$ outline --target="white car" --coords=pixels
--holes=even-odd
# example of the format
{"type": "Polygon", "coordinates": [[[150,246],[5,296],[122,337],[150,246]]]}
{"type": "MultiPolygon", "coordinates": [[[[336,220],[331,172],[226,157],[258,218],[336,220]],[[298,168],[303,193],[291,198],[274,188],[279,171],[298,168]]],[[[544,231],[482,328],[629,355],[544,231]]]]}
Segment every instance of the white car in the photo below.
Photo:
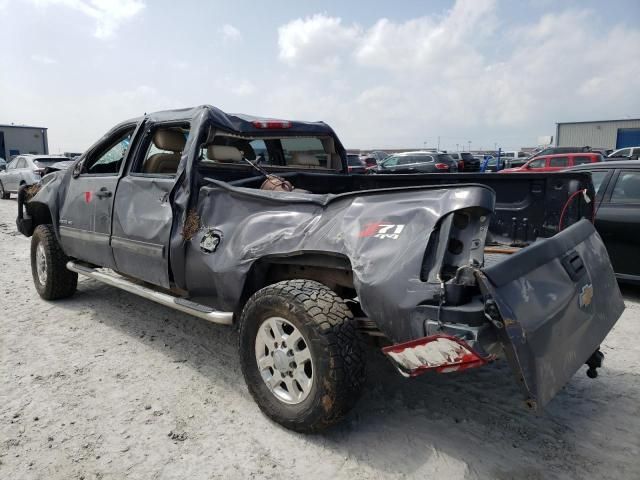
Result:
{"type": "Polygon", "coordinates": [[[635,147],[628,147],[616,150],[610,154],[607,158],[619,158],[623,157],[627,158],[631,160],[635,160],[640,158],[640,145],[635,147]]]}
{"type": "Polygon", "coordinates": [[[39,182],[47,166],[62,161],[69,161],[67,157],[25,154],[17,156],[7,165],[5,170],[0,172],[0,199],[9,199],[11,193],[17,193],[18,189],[23,185],[31,185],[39,182]]]}

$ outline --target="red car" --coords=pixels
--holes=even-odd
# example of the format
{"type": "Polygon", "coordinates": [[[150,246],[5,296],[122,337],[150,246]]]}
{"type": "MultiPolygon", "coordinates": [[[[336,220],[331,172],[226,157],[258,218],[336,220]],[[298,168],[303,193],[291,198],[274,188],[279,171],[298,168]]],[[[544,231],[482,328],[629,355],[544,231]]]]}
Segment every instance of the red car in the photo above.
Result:
{"type": "Polygon", "coordinates": [[[540,156],[529,161],[520,167],[504,169],[499,173],[517,173],[528,172],[532,173],[560,171],[574,166],[599,162],[603,161],[602,154],[586,152],[582,153],[556,154],[540,156]]]}

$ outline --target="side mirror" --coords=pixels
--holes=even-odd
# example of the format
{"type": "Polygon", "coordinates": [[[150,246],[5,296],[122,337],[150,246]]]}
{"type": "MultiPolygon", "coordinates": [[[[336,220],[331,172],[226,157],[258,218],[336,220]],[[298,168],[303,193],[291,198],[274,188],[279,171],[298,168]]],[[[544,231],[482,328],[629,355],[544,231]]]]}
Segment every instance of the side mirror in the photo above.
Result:
{"type": "Polygon", "coordinates": [[[75,165],[72,173],[72,177],[74,178],[78,178],[82,171],[83,167],[83,161],[80,161],[75,165]]]}

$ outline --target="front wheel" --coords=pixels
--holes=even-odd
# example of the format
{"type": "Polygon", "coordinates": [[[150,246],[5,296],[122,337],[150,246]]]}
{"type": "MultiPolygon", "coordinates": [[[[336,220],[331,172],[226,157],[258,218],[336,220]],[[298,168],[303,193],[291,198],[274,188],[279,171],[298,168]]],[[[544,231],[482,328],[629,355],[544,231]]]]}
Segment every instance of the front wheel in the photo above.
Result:
{"type": "Polygon", "coordinates": [[[357,401],[364,383],[365,371],[362,347],[356,331],[353,315],[343,300],[327,287],[315,281],[303,280],[288,280],[266,287],[254,294],[247,303],[242,313],[240,323],[240,355],[242,371],[249,390],[262,411],[273,420],[290,429],[301,432],[317,432],[339,421],[357,401]]]}
{"type": "Polygon", "coordinates": [[[32,237],[31,248],[31,262],[33,281],[38,294],[45,300],[55,300],[71,296],[76,291],[78,274],[67,270],[66,265],[68,259],[58,243],[52,225],[43,225],[36,226],[32,237]]]}
{"type": "Polygon", "coordinates": [[[0,198],[3,199],[9,199],[10,197],[10,193],[5,190],[3,185],[1,181],[0,184],[0,198]]]}

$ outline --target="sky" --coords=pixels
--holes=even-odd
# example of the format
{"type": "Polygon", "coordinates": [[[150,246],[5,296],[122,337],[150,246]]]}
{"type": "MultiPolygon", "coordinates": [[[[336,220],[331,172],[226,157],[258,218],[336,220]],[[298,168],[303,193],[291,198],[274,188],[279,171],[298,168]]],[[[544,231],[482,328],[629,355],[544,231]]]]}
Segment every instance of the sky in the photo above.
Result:
{"type": "Polygon", "coordinates": [[[0,0],[0,122],[49,127],[50,152],[83,151],[118,122],[153,111],[210,104],[223,110],[279,118],[329,122],[347,148],[411,148],[438,147],[448,150],[502,147],[507,150],[537,145],[539,136],[554,135],[556,122],[628,118],[640,118],[640,0],[524,0],[515,2],[506,0],[284,1],[254,2],[250,1],[80,0],[0,0]]]}

